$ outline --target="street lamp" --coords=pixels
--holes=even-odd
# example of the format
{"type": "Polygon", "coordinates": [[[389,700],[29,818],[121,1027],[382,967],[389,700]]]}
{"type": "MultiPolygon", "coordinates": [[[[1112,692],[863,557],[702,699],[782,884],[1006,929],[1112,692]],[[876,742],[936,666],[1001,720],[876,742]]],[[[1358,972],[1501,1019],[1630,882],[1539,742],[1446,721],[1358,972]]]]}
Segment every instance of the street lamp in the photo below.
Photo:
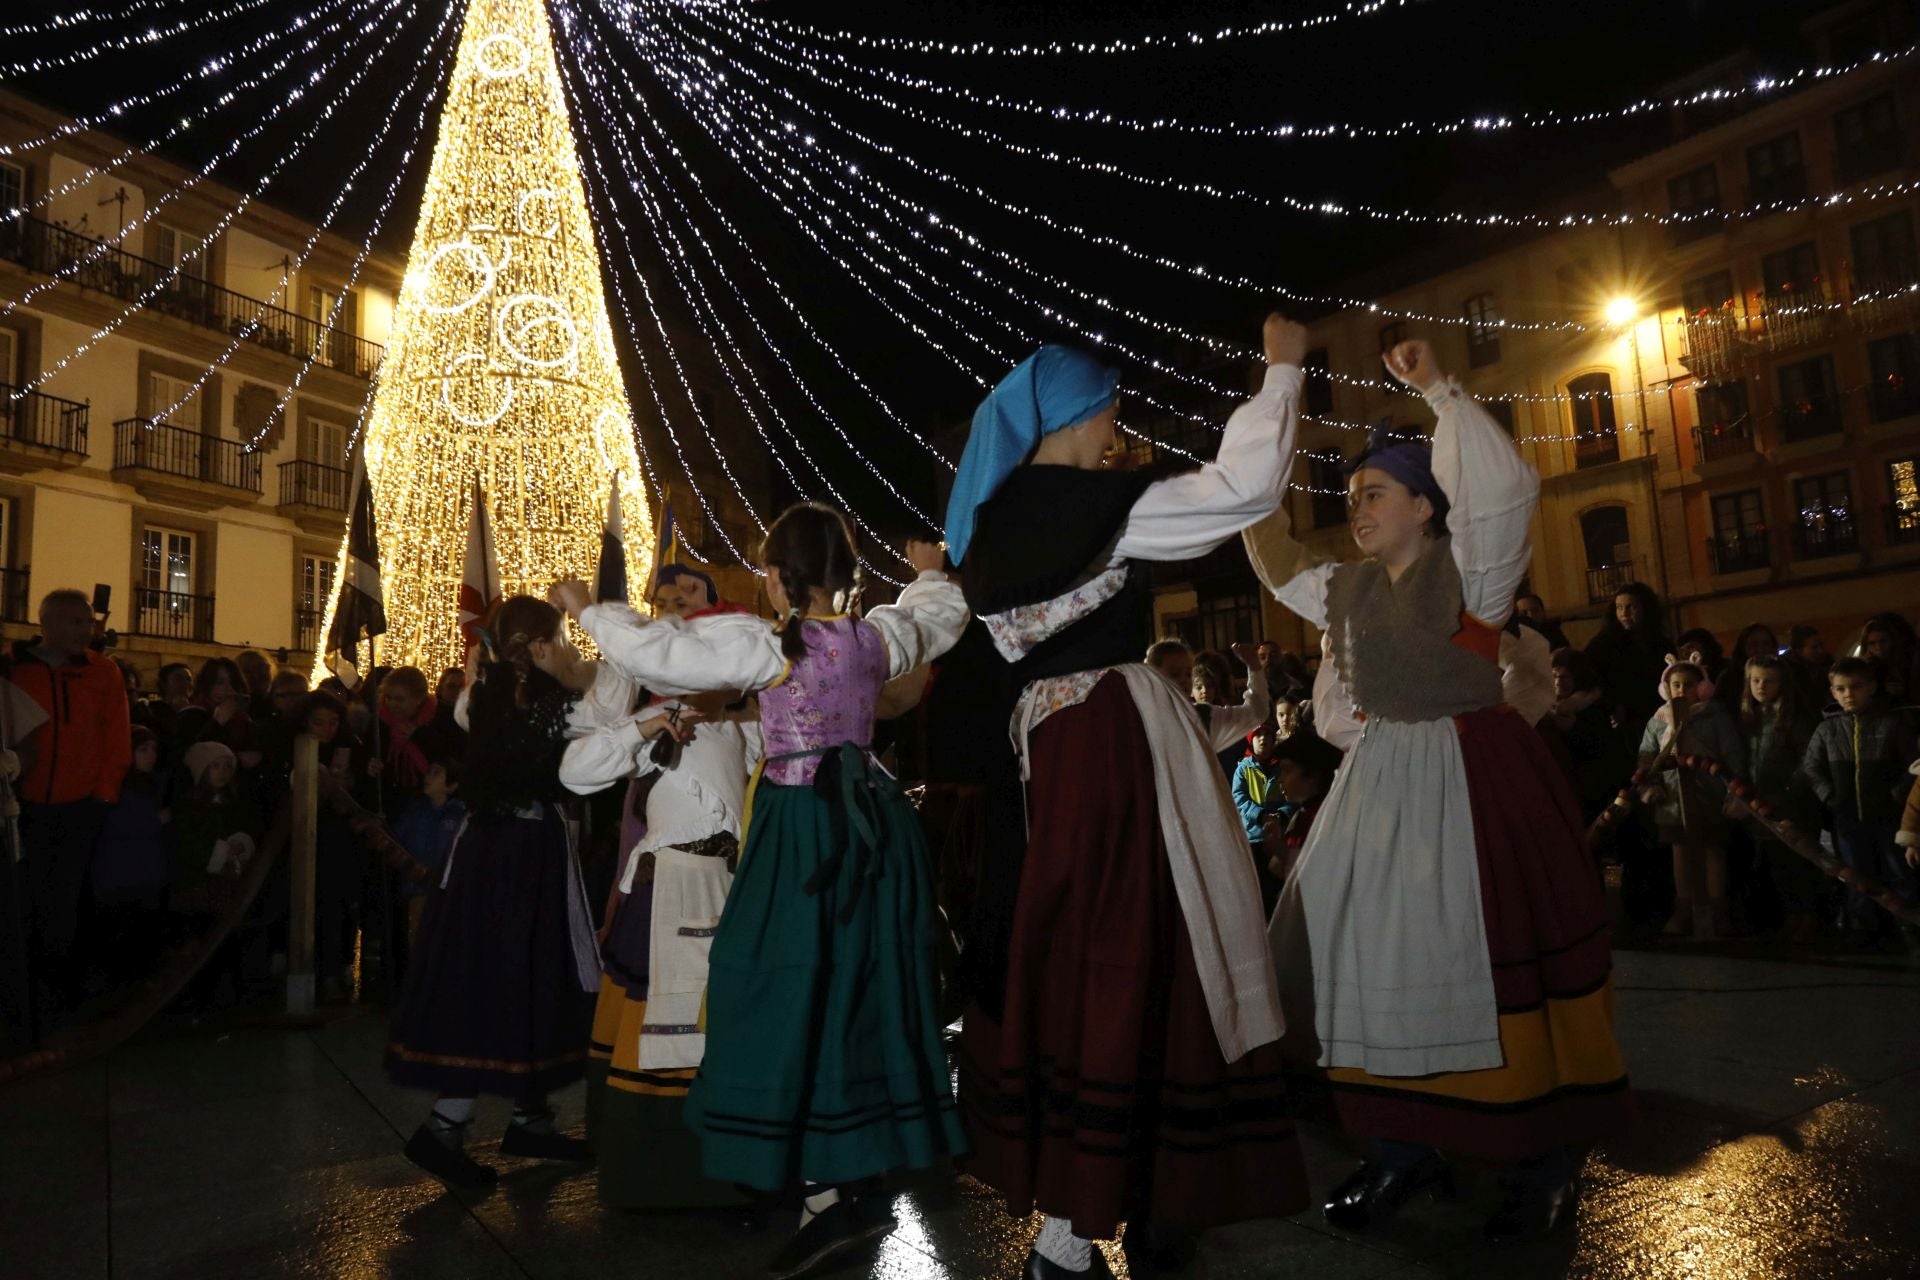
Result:
{"type": "Polygon", "coordinates": [[[1640,309],[1637,301],[1625,296],[1618,296],[1609,301],[1604,308],[1604,318],[1610,326],[1626,326],[1638,319],[1640,309]]]}
{"type": "MultiPolygon", "coordinates": [[[[1603,315],[1609,326],[1625,330],[1631,353],[1635,387],[1635,403],[1644,456],[1654,456],[1648,415],[1638,333],[1642,310],[1638,301],[1628,295],[1617,295],[1605,304],[1603,315]]],[[[1667,594],[1667,577],[1664,559],[1664,538],[1660,519],[1657,464],[1647,471],[1650,504],[1649,519],[1654,536],[1656,569],[1663,596],[1667,594]]]]}

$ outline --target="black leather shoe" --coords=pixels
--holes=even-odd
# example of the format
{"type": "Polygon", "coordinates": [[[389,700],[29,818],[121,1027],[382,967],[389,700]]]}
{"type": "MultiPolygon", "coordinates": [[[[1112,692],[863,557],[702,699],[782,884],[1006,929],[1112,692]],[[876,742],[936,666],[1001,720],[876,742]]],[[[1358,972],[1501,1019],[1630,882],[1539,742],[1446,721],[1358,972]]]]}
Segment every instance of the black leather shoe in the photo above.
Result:
{"type": "Polygon", "coordinates": [[[770,1280],[790,1280],[814,1269],[838,1253],[892,1232],[898,1225],[884,1196],[872,1195],[855,1200],[843,1198],[809,1220],[769,1262],[766,1273],[770,1280]]]}
{"type": "Polygon", "coordinates": [[[1484,1224],[1483,1236],[1488,1244],[1496,1246],[1514,1246],[1535,1242],[1564,1230],[1575,1221],[1579,1199],[1579,1183],[1577,1177],[1549,1190],[1510,1188],[1504,1203],[1484,1224]]]}
{"type": "Polygon", "coordinates": [[[1023,1274],[1025,1280],[1115,1280],[1101,1250],[1096,1247],[1091,1250],[1089,1268],[1084,1271],[1071,1271],[1052,1262],[1035,1251],[1031,1251],[1027,1257],[1023,1274]]]}
{"type": "Polygon", "coordinates": [[[507,1128],[500,1142],[501,1154],[516,1157],[582,1163],[591,1162],[594,1158],[592,1148],[586,1140],[550,1131],[536,1131],[531,1125],[512,1123],[507,1128]]]}
{"type": "Polygon", "coordinates": [[[1328,1223],[1344,1230],[1362,1232],[1384,1224],[1420,1191],[1430,1189],[1437,1195],[1451,1198],[1456,1194],[1452,1170],[1437,1154],[1407,1169],[1385,1170],[1373,1161],[1366,1162],[1338,1187],[1323,1205],[1323,1216],[1328,1223]]]}
{"type": "Polygon", "coordinates": [[[417,1128],[404,1149],[404,1155],[411,1162],[450,1187],[463,1190],[478,1190],[492,1186],[497,1180],[497,1171],[475,1161],[462,1150],[448,1144],[423,1124],[417,1128]]]}

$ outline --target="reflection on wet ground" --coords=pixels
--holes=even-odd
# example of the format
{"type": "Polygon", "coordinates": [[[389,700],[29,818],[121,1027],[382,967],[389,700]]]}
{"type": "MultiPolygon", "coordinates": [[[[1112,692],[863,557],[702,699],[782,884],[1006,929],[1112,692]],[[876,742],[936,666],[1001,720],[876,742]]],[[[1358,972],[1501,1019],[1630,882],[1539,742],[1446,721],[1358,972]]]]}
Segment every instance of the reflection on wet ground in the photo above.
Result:
{"type": "MultiPolygon", "coordinates": [[[[378,1071],[384,1024],[370,1011],[318,1030],[179,1034],[135,1044],[104,1062],[0,1090],[0,1277],[35,1278],[405,1277],[409,1279],[753,1277],[777,1241],[716,1216],[620,1214],[597,1204],[593,1175],[501,1159],[502,1183],[491,1195],[454,1199],[397,1154],[428,1100],[390,1087],[378,1071]]],[[[1592,1155],[1577,1233],[1538,1248],[1494,1255],[1472,1243],[1495,1189],[1481,1176],[1456,1203],[1415,1205],[1383,1237],[1360,1239],[1331,1231],[1313,1214],[1210,1232],[1190,1275],[1197,1279],[1515,1277],[1881,1280],[1920,1276],[1920,974],[1668,953],[1619,955],[1620,1029],[1640,1098],[1637,1131],[1592,1155]]],[[[927,1176],[897,1188],[899,1229],[877,1247],[824,1274],[837,1280],[1013,1280],[1036,1224],[1007,1220],[977,1183],[927,1176]]],[[[1352,1157],[1331,1134],[1309,1134],[1307,1155],[1317,1191],[1344,1175],[1352,1157]]],[[[487,1160],[507,1112],[484,1104],[475,1132],[487,1160]]],[[[578,1088],[556,1098],[564,1123],[580,1123],[578,1088]]],[[[1111,1269],[1127,1276],[1119,1249],[1109,1248],[1111,1269]]]]}

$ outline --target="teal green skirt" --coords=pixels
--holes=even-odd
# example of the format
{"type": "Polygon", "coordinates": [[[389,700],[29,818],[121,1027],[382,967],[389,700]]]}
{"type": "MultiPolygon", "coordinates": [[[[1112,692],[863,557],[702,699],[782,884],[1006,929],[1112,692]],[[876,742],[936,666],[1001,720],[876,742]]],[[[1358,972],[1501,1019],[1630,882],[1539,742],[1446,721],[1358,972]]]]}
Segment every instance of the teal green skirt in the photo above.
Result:
{"type": "Polygon", "coordinates": [[[824,799],[812,788],[760,784],[753,802],[749,839],[711,949],[705,1058],[684,1107],[685,1121],[700,1135],[705,1173],[712,1180],[775,1192],[803,1182],[844,1184],[897,1169],[929,1167],[966,1151],[943,1046],[935,985],[935,905],[929,857],[915,813],[892,780],[873,770],[862,827],[874,833],[864,850],[856,848],[841,798],[824,799]]]}

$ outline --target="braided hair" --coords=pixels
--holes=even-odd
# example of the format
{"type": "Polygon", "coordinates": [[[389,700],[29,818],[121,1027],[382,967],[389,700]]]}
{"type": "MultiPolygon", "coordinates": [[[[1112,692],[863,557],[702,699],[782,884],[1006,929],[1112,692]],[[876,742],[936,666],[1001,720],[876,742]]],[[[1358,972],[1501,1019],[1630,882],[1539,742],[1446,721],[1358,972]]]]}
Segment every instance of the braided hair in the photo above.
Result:
{"type": "Polygon", "coordinates": [[[530,648],[537,642],[552,640],[561,630],[561,613],[545,601],[530,596],[513,596],[494,608],[485,629],[494,646],[469,693],[469,736],[465,768],[468,780],[469,808],[476,816],[495,817],[544,797],[559,747],[556,717],[564,718],[569,691],[535,664],[530,648]]]}
{"type": "Polygon", "coordinates": [[[763,569],[778,569],[789,604],[788,616],[781,621],[782,653],[790,661],[798,661],[808,653],[801,623],[814,590],[824,590],[838,595],[854,591],[862,580],[853,537],[844,514],[827,505],[808,502],[795,505],[783,513],[768,531],[760,555],[763,569]]]}

